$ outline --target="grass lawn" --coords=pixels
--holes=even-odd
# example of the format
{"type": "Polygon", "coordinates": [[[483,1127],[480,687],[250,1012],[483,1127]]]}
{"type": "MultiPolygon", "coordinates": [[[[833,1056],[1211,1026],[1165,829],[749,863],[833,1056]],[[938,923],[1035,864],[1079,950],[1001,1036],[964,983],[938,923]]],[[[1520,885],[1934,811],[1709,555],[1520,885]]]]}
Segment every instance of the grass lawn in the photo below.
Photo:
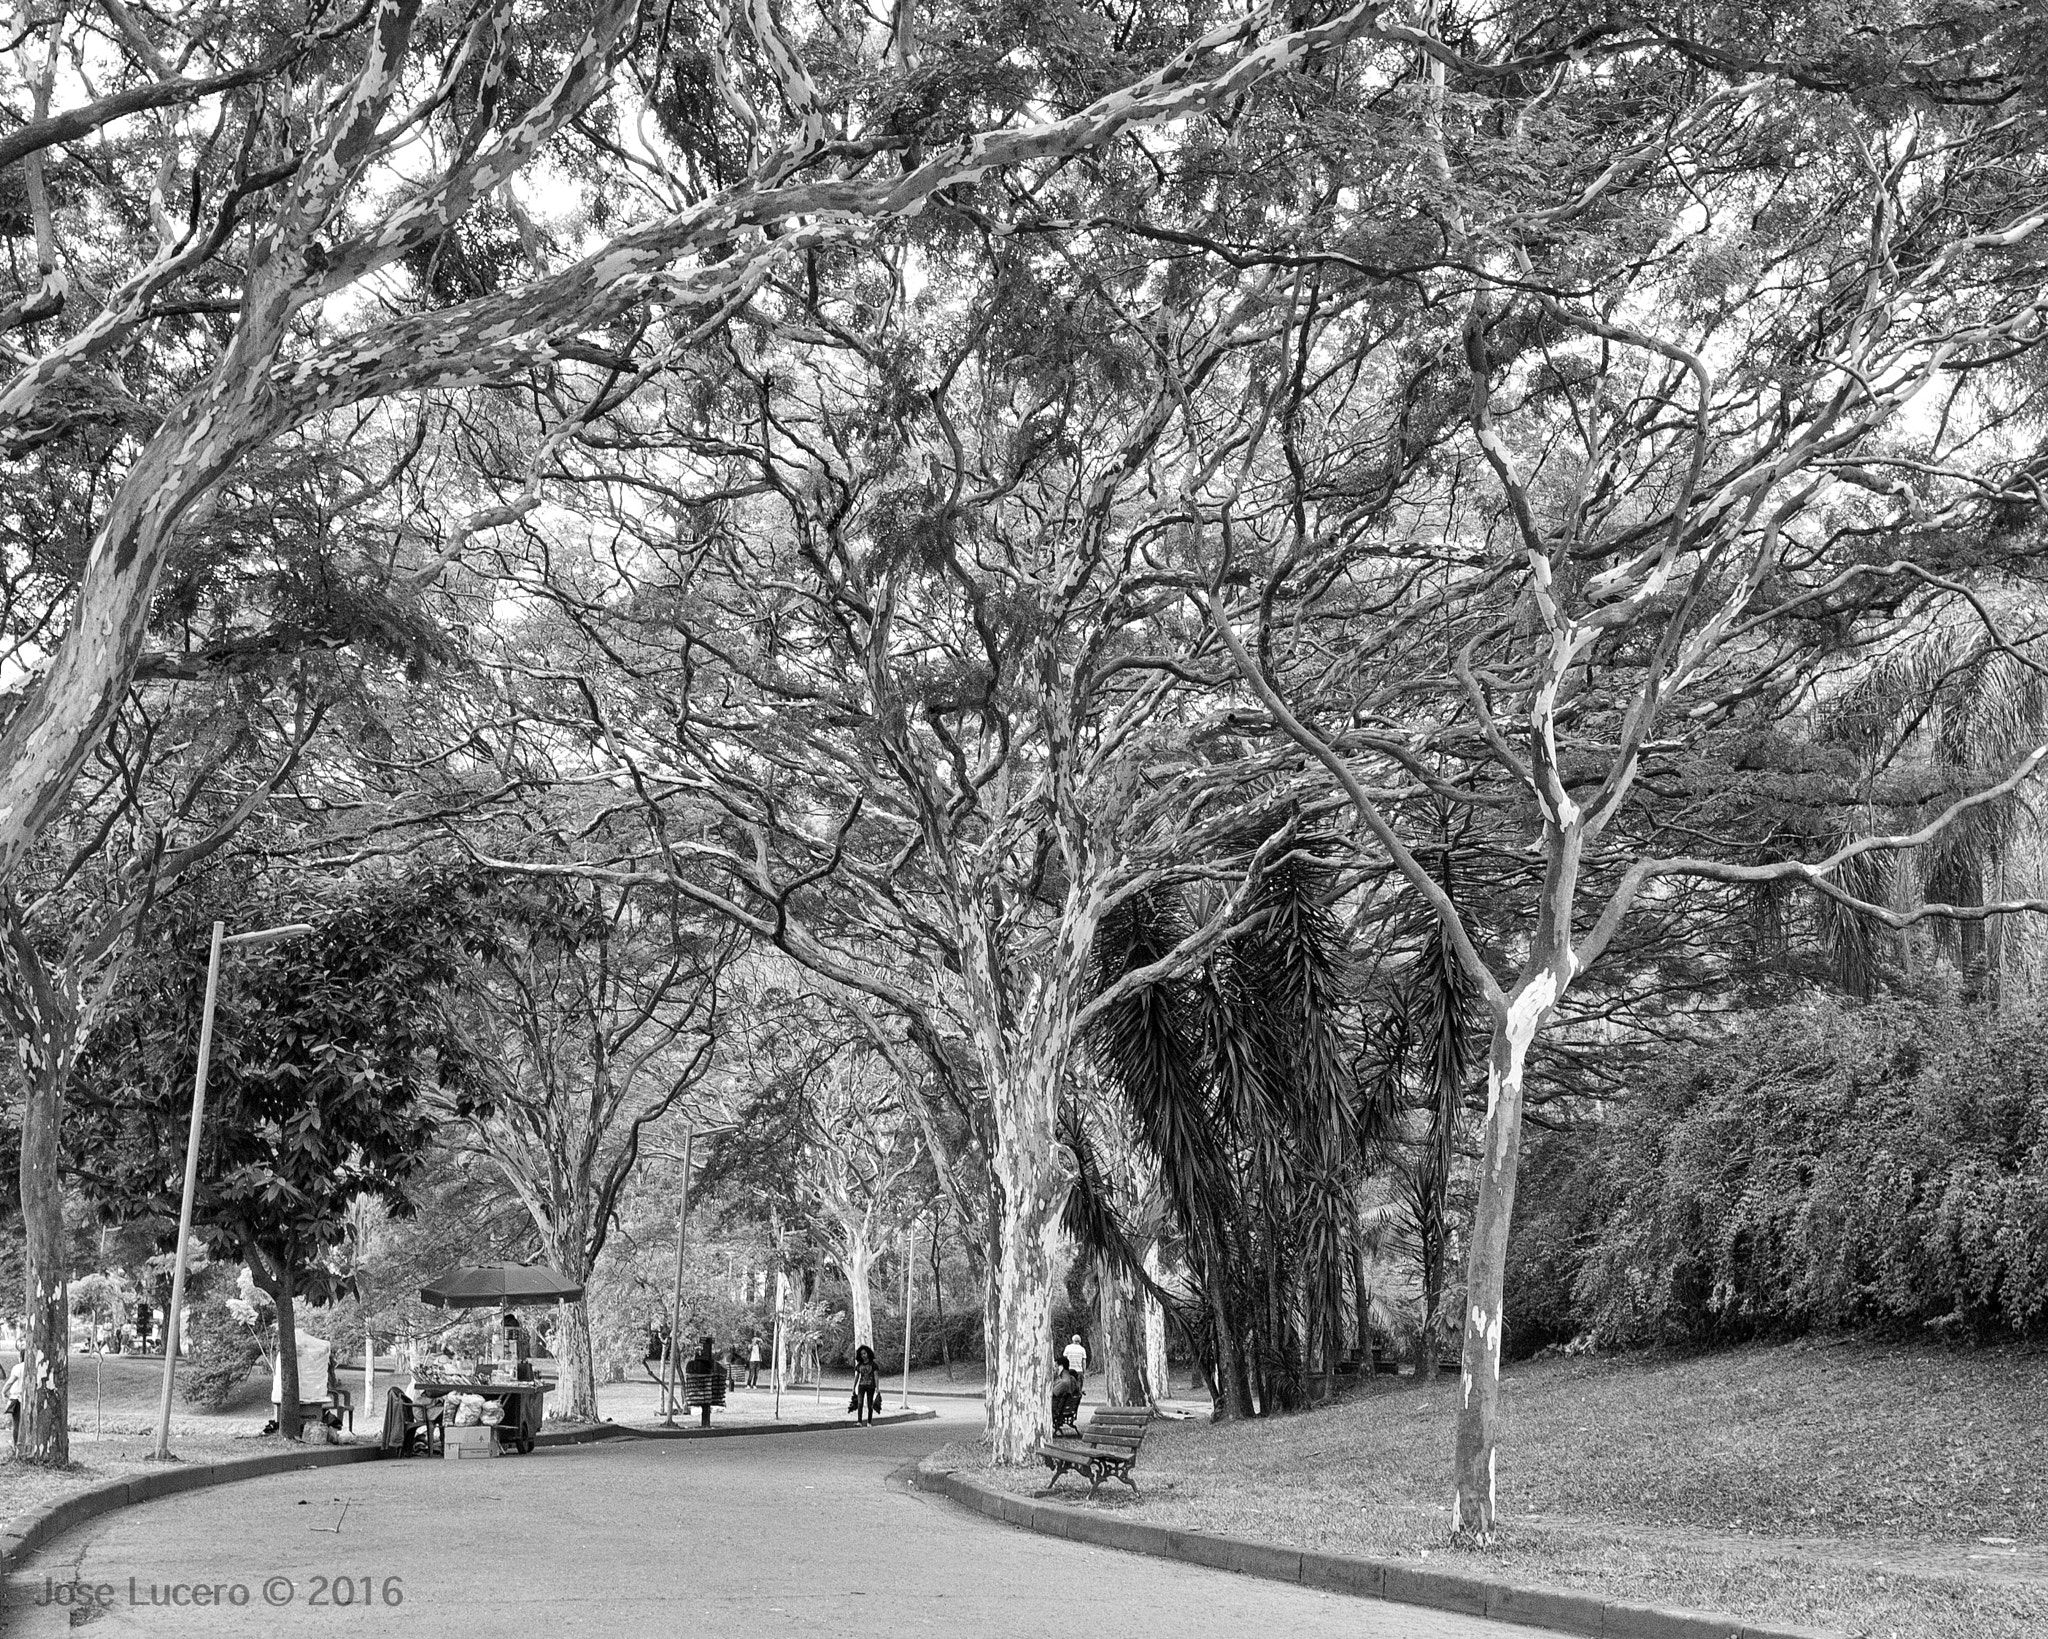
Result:
{"type": "MultiPolygon", "coordinates": [[[[1155,1427],[1139,1465],[1142,1501],[1105,1489],[1091,1507],[1137,1508],[1147,1520],[1335,1552],[1413,1557],[1622,1598],[1806,1623],[1879,1639],[2036,1639],[2048,1631],[2048,1478],[2037,1459],[2048,1429],[2048,1355],[2012,1349],[1966,1353],[1853,1342],[1754,1348],[1681,1359],[1549,1360],[1512,1368],[1504,1381],[1500,1496],[1509,1527],[1487,1551],[1451,1550],[1447,1499],[1456,1384],[1366,1383],[1337,1405],[1297,1416],[1230,1426],[1193,1422],[1155,1427]]],[[[1043,1487],[1044,1470],[997,1472],[998,1482],[1024,1492],[1043,1487]]],[[[957,1461],[981,1464],[977,1448],[955,1447],[957,1461]]]]}

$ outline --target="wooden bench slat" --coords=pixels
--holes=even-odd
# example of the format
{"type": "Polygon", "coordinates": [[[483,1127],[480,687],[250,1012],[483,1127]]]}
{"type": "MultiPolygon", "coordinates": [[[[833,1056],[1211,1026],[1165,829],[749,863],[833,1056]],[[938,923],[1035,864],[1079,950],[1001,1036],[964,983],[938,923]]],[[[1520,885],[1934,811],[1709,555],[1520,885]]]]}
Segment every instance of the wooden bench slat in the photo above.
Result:
{"type": "Polygon", "coordinates": [[[1069,1471],[1088,1475],[1091,1494],[1105,1478],[1121,1479],[1134,1493],[1138,1490],[1130,1475],[1154,1415],[1150,1407],[1096,1407],[1087,1428],[1077,1437],[1041,1441],[1037,1453],[1053,1472],[1052,1486],[1069,1471]]]}

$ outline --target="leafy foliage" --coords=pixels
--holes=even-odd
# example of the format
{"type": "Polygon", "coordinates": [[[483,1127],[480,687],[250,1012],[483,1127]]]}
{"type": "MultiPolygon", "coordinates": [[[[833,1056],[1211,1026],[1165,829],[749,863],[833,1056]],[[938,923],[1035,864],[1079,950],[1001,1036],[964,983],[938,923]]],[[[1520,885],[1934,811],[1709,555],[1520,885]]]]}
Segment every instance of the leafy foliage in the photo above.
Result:
{"type": "MultiPolygon", "coordinates": [[[[1381,1106],[1360,1096],[1341,1029],[1352,955],[1330,907],[1331,881],[1316,865],[1291,857],[1272,869],[1253,900],[1245,931],[1219,947],[1199,973],[1140,985],[1102,1015],[1091,1044],[1098,1062],[1129,1103],[1140,1141],[1149,1150],[1183,1232],[1204,1303],[1197,1324],[1225,1404],[1249,1410],[1249,1388],[1266,1412],[1303,1403],[1312,1358],[1333,1361],[1353,1233],[1353,1191],[1384,1135],[1381,1106]]],[[[1133,897],[1104,920],[1094,957],[1098,986],[1160,961],[1189,923],[1185,908],[1164,891],[1133,897]]]]}
{"type": "MultiPolygon", "coordinates": [[[[435,990],[453,976],[469,926],[466,899],[442,881],[373,887],[300,939],[223,954],[194,1226],[215,1253],[266,1259],[298,1288],[332,1286],[311,1278],[320,1252],[341,1242],[350,1203],[367,1194],[404,1213],[405,1188],[434,1129],[420,1097],[430,1084],[466,1086],[468,1069],[460,1041],[445,1028],[435,990]]],[[[175,906],[159,923],[149,961],[139,964],[80,1060],[78,1112],[68,1134],[71,1166],[108,1215],[158,1213],[175,1220],[205,981],[210,906],[193,897],[175,906]]],[[[243,903],[232,911],[238,926],[266,908],[243,903]]]]}
{"type": "Polygon", "coordinates": [[[235,1314],[227,1298],[236,1288],[224,1265],[214,1265],[200,1280],[191,1296],[189,1332],[190,1355],[179,1375],[180,1391],[187,1404],[204,1409],[218,1409],[226,1405],[236,1389],[265,1357],[254,1327],[235,1314]]]}
{"type": "Polygon", "coordinates": [[[2048,1079],[2041,1070],[2048,1032],[2036,1019],[1890,1000],[1855,1009],[1823,1004],[1758,1014],[1725,1037],[1663,1062],[1604,1122],[1533,1147],[1508,1320],[1523,1343],[1525,1301],[1535,1334],[1553,1337],[1567,1324],[1603,1344],[1719,1342],[1818,1327],[1914,1327],[1971,1338],[2048,1330],[2048,1079]]]}

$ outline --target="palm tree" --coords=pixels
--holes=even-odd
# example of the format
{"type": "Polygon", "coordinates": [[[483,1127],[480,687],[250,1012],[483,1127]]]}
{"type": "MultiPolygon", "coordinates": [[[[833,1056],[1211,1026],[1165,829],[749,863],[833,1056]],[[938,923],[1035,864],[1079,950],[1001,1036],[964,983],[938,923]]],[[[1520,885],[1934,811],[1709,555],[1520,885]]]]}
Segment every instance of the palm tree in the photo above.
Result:
{"type": "MultiPolygon", "coordinates": [[[[1223,1148],[1217,1143],[1202,1055],[1193,1023],[1196,985],[1190,978],[1163,978],[1135,989],[1100,1018],[1090,1044],[1105,1076],[1127,1102],[1138,1136],[1156,1161],[1162,1185],[1188,1240],[1190,1268],[1204,1301],[1214,1372],[1212,1387],[1223,1417],[1249,1416],[1252,1403],[1239,1342],[1242,1332],[1233,1298],[1230,1220],[1234,1203],[1223,1148]]],[[[1127,972],[1157,963],[1181,942],[1188,928],[1185,909],[1169,891],[1155,890],[1130,897],[1104,917],[1094,948],[1097,988],[1105,988],[1127,972]]]]}
{"type": "MultiPolygon", "coordinates": [[[[1407,1144],[1407,1160],[1396,1173],[1393,1207],[1405,1221],[1400,1244],[1413,1252],[1421,1290],[1418,1375],[1432,1378],[1449,1319],[1444,1294],[1450,1271],[1451,1228],[1448,1204],[1466,1091],[1477,1069],[1475,998],[1471,978],[1443,937],[1441,921],[1431,911],[1410,915],[1406,937],[1419,942],[1414,961],[1381,999],[1360,1032],[1364,1047],[1357,1072],[1369,1106],[1387,1112],[1380,1121],[1419,1129],[1407,1144]]],[[[1452,848],[1445,844],[1435,862],[1435,875],[1447,894],[1457,897],[1452,848]]]]}
{"type": "MultiPolygon", "coordinates": [[[[1356,1183],[1384,1136],[1350,1072],[1341,1023],[1350,982],[1348,948],[1331,907],[1327,874],[1303,851],[1269,869],[1238,935],[1219,946],[1198,970],[1143,987],[1100,1020],[1091,1045],[1105,1079],[1121,1093],[1184,1235],[1220,1414],[1231,1417],[1296,1407],[1308,1397],[1310,1372],[1319,1361],[1327,1393],[1339,1349],[1356,1183]]],[[[1119,906],[1104,923],[1094,953],[1098,987],[1163,958],[1190,926],[1185,907],[1168,891],[1155,891],[1119,906]]]]}

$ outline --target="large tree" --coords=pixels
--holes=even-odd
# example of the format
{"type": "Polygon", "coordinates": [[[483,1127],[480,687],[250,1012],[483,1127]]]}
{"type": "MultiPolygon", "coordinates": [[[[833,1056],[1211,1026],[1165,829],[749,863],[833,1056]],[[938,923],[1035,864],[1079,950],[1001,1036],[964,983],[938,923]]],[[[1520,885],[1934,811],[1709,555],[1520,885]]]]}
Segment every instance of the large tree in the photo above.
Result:
{"type": "MultiPolygon", "coordinates": [[[[720,971],[733,954],[730,929],[668,915],[648,894],[517,881],[492,897],[492,938],[464,970],[456,1009],[490,1101],[460,1142],[488,1159],[524,1205],[549,1263],[580,1284],[588,1282],[617,1220],[622,1195],[665,1123],[694,1114],[708,1077],[720,1068],[721,1008],[720,971]]],[[[587,1305],[568,1304],[557,1349],[563,1386],[562,1416],[597,1421],[596,1381],[587,1305]]]]}
{"type": "MultiPolygon", "coordinates": [[[[1196,627],[1182,608],[1161,619],[1136,475],[1173,422],[1177,382],[1145,369],[1092,278],[996,247],[966,263],[973,232],[956,221],[938,230],[968,322],[933,352],[935,387],[918,392],[904,365],[918,341],[887,294],[896,276],[843,265],[836,280],[776,285],[716,384],[676,386],[619,403],[587,448],[559,451],[564,508],[581,526],[547,530],[524,573],[548,614],[496,633],[523,710],[590,748],[565,774],[624,782],[645,808],[645,841],[607,867],[491,858],[493,867],[659,885],[725,915],[835,987],[868,999],[908,1028],[909,1043],[983,1111],[993,1199],[971,1216],[991,1223],[991,1427],[1001,1460],[1024,1461],[1047,1424],[1051,1284],[1073,1161],[1057,1131],[1062,1091],[1086,1021],[1144,975],[1121,975],[1095,995],[1086,958],[1105,913],[1150,883],[1212,879],[1224,884],[1176,960],[1216,940],[1247,912],[1261,864],[1287,853],[1290,823],[1237,840],[1244,808],[1284,810],[1285,790],[1252,790],[1235,762],[1211,758],[1205,707],[1187,700],[1177,654],[1196,627]],[[787,337],[800,324],[821,339],[795,353],[787,337]]],[[[1220,363],[1243,338],[1228,322],[1205,348],[1220,363]]]]}
{"type": "MultiPolygon", "coordinates": [[[[0,453],[11,493],[62,522],[76,542],[36,638],[8,651],[18,670],[0,727],[0,883],[11,882],[111,722],[138,667],[167,567],[182,544],[202,541],[228,482],[295,437],[329,450],[362,438],[383,402],[478,383],[529,381],[541,398],[576,403],[572,428],[629,387],[688,359],[777,272],[1007,168],[1042,177],[1135,131],[1230,107],[1261,82],[1323,61],[1379,19],[1371,0],[1310,22],[1281,7],[1199,13],[1137,30],[1077,7],[1051,51],[1030,21],[968,4],[875,21],[825,8],[785,20],[765,5],[659,18],[630,0],[539,7],[501,0],[454,12],[416,0],[376,0],[366,7],[246,8],[227,21],[212,4],[27,11],[4,72],[17,119],[0,139],[0,231],[16,246],[0,305],[0,453]],[[575,197],[553,220],[522,178],[540,171],[575,197]]],[[[457,563],[478,535],[533,509],[526,491],[446,525],[397,533],[407,575],[429,581],[457,563]]],[[[355,500],[378,495],[410,456],[362,474],[355,500]]],[[[54,1245],[50,1199],[36,1196],[30,1239],[54,1245]]],[[[29,1163],[47,1175],[55,1122],[29,1163]]]]}
{"type": "Polygon", "coordinates": [[[1695,890],[1729,897],[1781,883],[1890,928],[2044,908],[2029,898],[1961,903],[1874,891],[1864,865],[1921,848],[2024,785],[2048,754],[2038,735],[1968,773],[1916,784],[1912,767],[1831,757],[1816,742],[1827,702],[1866,675],[1873,645],[1929,622],[1967,626],[1976,648],[2034,665],[2032,636],[1999,616],[2000,591],[2033,581],[2039,539],[1986,528],[2003,508],[2038,505],[2038,454],[2016,422],[2036,379],[2013,365],[2040,345],[2048,117],[1996,19],[1946,18],[1969,42],[1954,54],[1841,57],[1799,17],[1776,33],[1708,41],[1619,21],[1576,40],[1562,18],[1533,14],[1526,33],[1445,8],[1413,42],[1407,92],[1365,118],[1396,166],[1342,167],[1297,279],[1288,389],[1225,483],[1187,487],[1189,524],[1207,539],[1211,627],[1271,725],[1320,761],[1353,808],[1363,849],[1397,866],[1470,976],[1492,1033],[1465,1307],[1454,1521],[1482,1538],[1495,1527],[1502,1277],[1532,1045],[1634,915],[1657,919],[1695,890]],[[1490,909],[1495,939],[1433,870],[1444,804],[1517,841],[1526,866],[1490,909]],[[1759,826],[1758,785],[1775,778],[1833,813],[1897,816],[1804,835],[1759,826]],[[1381,339],[1346,332],[1323,316],[1331,294],[1357,282],[1404,319],[1381,339]]]}
{"type": "Polygon", "coordinates": [[[1004,167],[1052,168],[1132,131],[1224,105],[1271,75],[1326,56],[1376,19],[1365,3],[1293,33],[1279,10],[1207,16],[1148,33],[1107,58],[1053,53],[977,75],[990,43],[973,9],[921,19],[904,7],[888,30],[826,11],[787,24],[760,5],[711,19],[651,18],[630,0],[538,8],[496,0],[456,14],[415,0],[382,0],[361,10],[251,11],[223,29],[212,6],[98,14],[65,6],[29,19],[16,47],[13,91],[28,107],[0,153],[20,174],[13,221],[35,241],[33,267],[16,261],[0,419],[17,461],[50,441],[120,431],[63,626],[0,729],[0,879],[5,879],[66,792],[140,658],[153,592],[179,535],[202,521],[226,477],[280,437],[380,399],[553,369],[584,373],[585,397],[687,354],[775,270],[1004,167]],[[579,187],[580,221],[543,222],[514,184],[544,158],[579,187]],[[967,95],[918,102],[957,75],[967,95]]]}
{"type": "Polygon", "coordinates": [[[87,763],[88,770],[0,900],[0,1016],[15,1039],[12,1111],[16,1125],[24,1258],[25,1354],[31,1374],[18,1449],[31,1460],[61,1465],[68,1460],[68,1317],[64,1291],[72,1257],[65,1230],[61,1167],[64,1108],[78,1056],[125,976],[156,902],[189,872],[204,868],[268,802],[319,727],[326,708],[320,686],[302,674],[281,690],[257,675],[193,686],[139,685],[87,763]]]}
{"type": "MultiPolygon", "coordinates": [[[[292,1439],[300,1433],[294,1298],[331,1295],[337,1279],[320,1261],[350,1233],[351,1208],[366,1195],[402,1214],[410,1207],[405,1185],[422,1162],[437,1125],[428,1090],[469,1087],[470,1066],[444,1012],[443,997],[474,934],[467,897],[441,882],[362,884],[355,899],[296,940],[228,954],[216,1012],[194,1226],[214,1255],[242,1259],[276,1308],[282,1380],[280,1432],[292,1439]]],[[[205,926],[214,903],[196,894],[162,920],[149,967],[133,971],[80,1059],[78,1109],[67,1140],[73,1170],[87,1193],[120,1218],[147,1214],[175,1223],[207,968],[205,926]]],[[[247,915],[252,901],[237,894],[234,915],[247,915]]]]}

